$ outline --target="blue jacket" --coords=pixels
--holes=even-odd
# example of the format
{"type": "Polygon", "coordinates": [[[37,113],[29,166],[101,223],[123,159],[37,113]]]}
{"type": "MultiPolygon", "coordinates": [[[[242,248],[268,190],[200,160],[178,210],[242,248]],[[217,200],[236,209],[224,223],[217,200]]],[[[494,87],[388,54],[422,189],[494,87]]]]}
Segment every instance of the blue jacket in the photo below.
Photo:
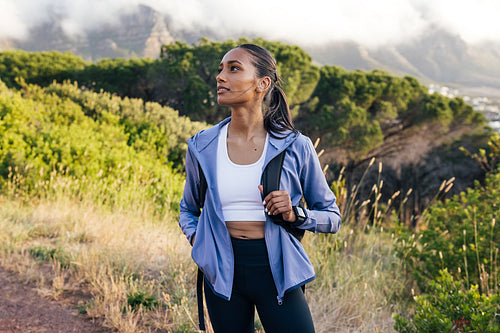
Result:
{"type": "MultiPolygon", "coordinates": [[[[192,250],[192,257],[203,272],[207,281],[215,294],[229,301],[232,290],[234,271],[234,258],[230,236],[223,218],[216,178],[216,161],[219,129],[231,119],[227,118],[217,125],[199,132],[188,140],[188,151],[186,157],[186,182],[180,206],[179,225],[189,241],[196,235],[192,250]],[[207,182],[207,188],[203,210],[200,205],[199,196],[200,177],[197,163],[201,166],[207,182]]],[[[307,206],[307,220],[297,227],[314,232],[335,233],[340,229],[341,219],[335,196],[330,189],[321,168],[317,154],[310,139],[302,134],[290,131],[286,137],[277,139],[270,136],[264,163],[264,167],[283,150],[287,148],[280,181],[280,190],[285,190],[290,194],[292,205],[297,206],[303,195],[307,206]]],[[[281,302],[285,292],[296,288],[314,279],[315,273],[312,265],[301,243],[281,227],[275,224],[267,217],[265,228],[265,239],[272,273],[278,293],[278,302],[281,302]]]]}

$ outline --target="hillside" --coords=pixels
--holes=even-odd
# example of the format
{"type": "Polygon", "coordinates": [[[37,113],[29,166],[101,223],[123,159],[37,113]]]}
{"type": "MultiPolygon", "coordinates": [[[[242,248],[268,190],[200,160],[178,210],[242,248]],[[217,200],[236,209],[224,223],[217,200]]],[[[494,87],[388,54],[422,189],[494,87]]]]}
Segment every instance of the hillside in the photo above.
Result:
{"type": "Polygon", "coordinates": [[[129,13],[125,13],[120,16],[117,24],[109,24],[86,31],[80,31],[75,36],[69,35],[64,31],[62,19],[54,13],[50,20],[31,29],[29,37],[25,40],[0,39],[0,50],[18,49],[29,51],[51,51],[70,52],[79,56],[88,61],[96,61],[103,58],[139,58],[143,57],[158,58],[162,44],[171,44],[174,40],[168,28],[165,17],[149,6],[139,5],[136,10],[129,13]]]}
{"type": "Polygon", "coordinates": [[[394,45],[388,45],[370,48],[354,43],[345,42],[333,43],[319,47],[309,47],[305,48],[313,57],[317,61],[322,64],[335,64],[350,70],[357,69],[365,70],[382,69],[396,75],[409,74],[426,83],[436,82],[466,89],[472,87],[490,87],[496,89],[496,93],[486,89],[482,90],[483,94],[495,97],[500,97],[500,45],[493,43],[484,43],[473,45],[469,45],[458,36],[439,28],[431,28],[417,39],[394,45]]]}
{"type": "MultiPolygon", "coordinates": [[[[295,120],[314,138],[319,133],[326,150],[320,161],[346,159],[345,174],[335,171],[332,183],[343,218],[343,227],[337,235],[308,233],[302,242],[315,268],[317,279],[307,284],[307,295],[317,332],[423,332],[431,321],[434,332],[448,331],[457,323],[479,332],[499,331],[498,265],[500,181],[497,165],[500,149],[498,136],[487,145],[483,141],[491,138],[482,116],[461,100],[430,93],[412,77],[398,78],[379,71],[348,71],[332,66],[316,68],[303,50],[282,44],[269,43],[288,79],[299,84],[286,86],[294,105],[295,120]],[[471,178],[482,166],[490,172],[473,187],[451,198],[449,194],[463,186],[467,164],[471,178]],[[416,196],[431,195],[426,211],[419,211],[416,196]],[[460,151],[462,145],[474,153],[488,146],[473,159],[460,151]],[[456,179],[440,179],[456,173],[456,179]],[[406,184],[419,185],[406,190],[406,184]]],[[[76,74],[68,70],[78,63],[88,79],[97,80],[95,86],[106,83],[120,91],[119,81],[127,77],[130,82],[150,71],[133,71],[138,68],[158,68],[158,63],[138,61],[108,60],[96,67],[65,53],[31,54],[9,53],[1,65],[14,63],[19,80],[9,78],[10,89],[0,81],[0,279],[4,270],[14,272],[16,279],[32,282],[43,297],[69,304],[74,295],[80,296],[77,310],[97,323],[116,332],[196,332],[195,266],[189,254],[191,249],[176,222],[184,178],[182,173],[187,137],[208,125],[179,115],[177,111],[154,102],[125,97],[73,83],[53,83],[50,75],[76,74]],[[38,79],[44,87],[23,82],[38,79]]],[[[232,45],[207,42],[197,47],[177,44],[163,50],[162,68],[187,77],[183,84],[200,84],[215,55],[232,45]],[[200,60],[200,66],[187,67],[185,59],[200,60]]],[[[21,306],[22,296],[10,294],[3,300],[9,317],[12,306],[21,306]]],[[[45,326],[59,324],[47,317],[45,326]]],[[[135,82],[139,87],[151,81],[135,82]]],[[[151,82],[165,85],[169,80],[151,82]]],[[[23,327],[33,327],[27,319],[23,327]]],[[[206,104],[201,98],[192,102],[206,104]]],[[[210,112],[196,116],[214,116],[210,112]]]]}
{"type": "MultiPolygon", "coordinates": [[[[474,180],[482,178],[483,172],[479,165],[459,150],[462,146],[474,152],[484,147],[492,133],[486,126],[485,118],[460,98],[450,98],[437,94],[432,94],[412,76],[394,76],[382,71],[349,71],[337,66],[316,66],[308,53],[296,46],[258,39],[253,41],[268,48],[276,57],[280,74],[287,83],[284,87],[296,126],[313,139],[321,138],[319,149],[326,150],[322,162],[330,165],[328,176],[329,181],[336,179],[344,167],[347,185],[356,184],[370,160],[374,157],[385,165],[382,176],[388,189],[383,199],[388,200],[391,191],[412,189],[414,208],[405,219],[418,218],[420,212],[434,195],[441,181],[456,177],[455,187],[449,194],[453,194],[472,185],[474,180]]],[[[204,40],[194,47],[180,42],[162,46],[161,59],[104,59],[96,63],[88,63],[73,55],[54,52],[30,53],[20,51],[0,53],[0,76],[12,88],[22,88],[23,81],[44,86],[67,79],[77,81],[82,90],[109,92],[125,98],[139,98],[145,101],[158,103],[178,111],[180,115],[196,120],[214,124],[229,115],[228,109],[218,105],[215,100],[215,78],[218,61],[226,51],[243,41],[213,42],[204,40]]],[[[370,188],[363,188],[360,195],[365,198],[370,195],[370,188]]],[[[182,160],[177,156],[177,164],[182,160]]]]}

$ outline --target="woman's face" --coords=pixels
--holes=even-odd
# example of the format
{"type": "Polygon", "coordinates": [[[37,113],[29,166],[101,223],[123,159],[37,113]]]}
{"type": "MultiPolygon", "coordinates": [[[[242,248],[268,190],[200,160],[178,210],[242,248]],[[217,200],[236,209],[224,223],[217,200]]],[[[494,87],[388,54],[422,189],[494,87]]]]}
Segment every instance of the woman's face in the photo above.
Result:
{"type": "Polygon", "coordinates": [[[229,106],[246,104],[250,102],[254,102],[259,94],[259,80],[256,74],[256,69],[252,62],[252,56],[245,50],[241,48],[236,48],[229,51],[223,58],[219,66],[219,73],[217,77],[217,100],[220,105],[225,105],[229,106]]]}

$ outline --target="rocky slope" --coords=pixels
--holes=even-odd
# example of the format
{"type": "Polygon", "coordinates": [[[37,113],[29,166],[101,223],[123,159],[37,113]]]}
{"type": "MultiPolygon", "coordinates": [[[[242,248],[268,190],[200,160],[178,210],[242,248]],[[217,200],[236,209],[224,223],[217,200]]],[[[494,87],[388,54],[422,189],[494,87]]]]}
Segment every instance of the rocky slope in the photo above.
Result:
{"type": "Polygon", "coordinates": [[[44,51],[55,50],[63,52],[71,52],[82,57],[86,60],[95,61],[103,58],[122,57],[128,58],[137,57],[146,57],[155,58],[159,56],[161,45],[171,43],[175,40],[170,33],[164,16],[150,7],[141,5],[136,10],[129,14],[121,15],[118,25],[105,25],[89,31],[82,32],[76,36],[70,36],[65,33],[60,18],[54,15],[50,21],[32,29],[30,35],[30,39],[20,41],[3,39],[0,43],[0,49],[10,49],[15,48],[30,51],[44,51]]]}
{"type": "Polygon", "coordinates": [[[438,82],[456,86],[476,87],[480,86],[493,88],[497,91],[490,91],[491,94],[500,96],[500,44],[488,43],[469,45],[457,35],[452,34],[442,29],[432,28],[418,39],[395,45],[388,45],[371,49],[352,42],[345,42],[333,43],[320,47],[306,49],[313,57],[317,61],[322,64],[333,64],[341,66],[349,70],[359,69],[364,70],[381,69],[397,75],[407,74],[417,77],[422,83],[438,82]]]}

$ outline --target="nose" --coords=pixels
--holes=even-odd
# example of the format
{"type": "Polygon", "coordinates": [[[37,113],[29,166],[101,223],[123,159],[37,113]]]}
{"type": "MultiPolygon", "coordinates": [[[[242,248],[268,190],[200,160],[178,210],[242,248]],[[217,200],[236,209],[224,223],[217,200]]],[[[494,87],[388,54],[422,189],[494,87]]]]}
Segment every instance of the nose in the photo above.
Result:
{"type": "Polygon", "coordinates": [[[225,81],[223,73],[224,73],[224,71],[220,71],[218,75],[216,77],[216,81],[219,82],[223,82],[225,81]]]}

